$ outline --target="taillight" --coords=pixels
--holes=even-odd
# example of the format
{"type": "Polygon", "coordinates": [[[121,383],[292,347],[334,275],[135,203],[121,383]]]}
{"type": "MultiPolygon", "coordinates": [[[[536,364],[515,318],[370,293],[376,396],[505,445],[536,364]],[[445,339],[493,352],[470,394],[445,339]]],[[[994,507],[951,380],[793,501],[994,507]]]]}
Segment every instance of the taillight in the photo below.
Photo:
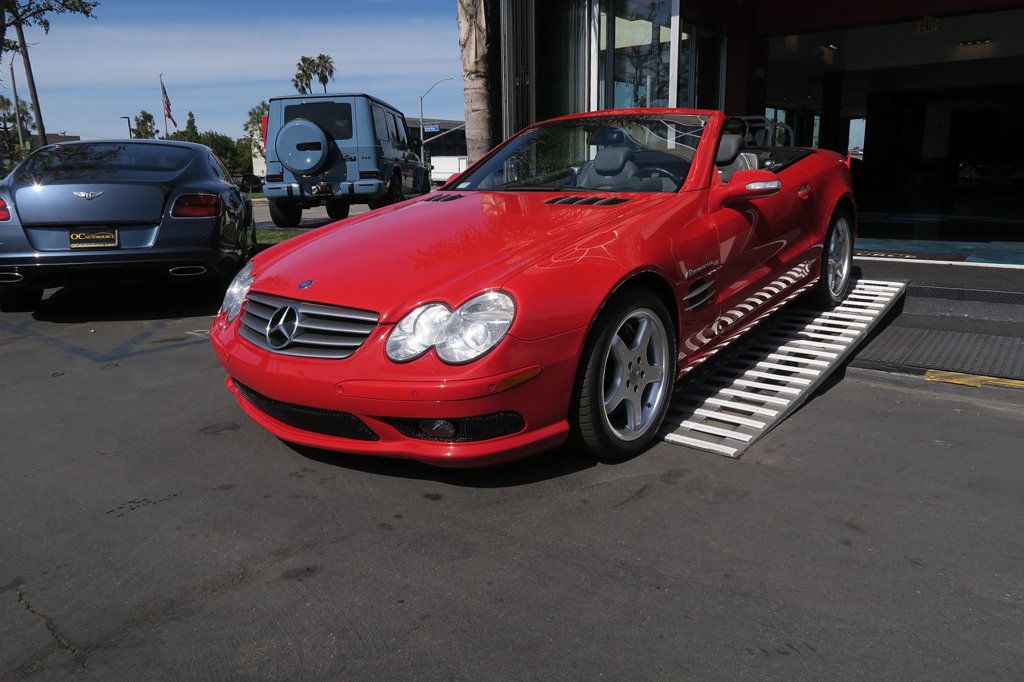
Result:
{"type": "Polygon", "coordinates": [[[368,171],[360,171],[360,179],[379,179],[380,175],[379,170],[372,170],[368,171]]]}
{"type": "Polygon", "coordinates": [[[268,115],[263,115],[261,122],[262,142],[261,147],[262,155],[266,158],[266,147],[267,141],[266,141],[268,129],[268,115]]]}
{"type": "Polygon", "coordinates": [[[215,217],[220,215],[222,211],[222,204],[219,196],[207,194],[184,194],[177,198],[172,208],[171,216],[177,218],[194,218],[215,217]]]}
{"type": "Polygon", "coordinates": [[[269,174],[265,176],[265,182],[269,183],[280,182],[284,182],[283,174],[269,174]]]}
{"type": "Polygon", "coordinates": [[[0,222],[5,222],[11,220],[11,212],[9,207],[7,203],[4,199],[0,198],[0,222]]]}

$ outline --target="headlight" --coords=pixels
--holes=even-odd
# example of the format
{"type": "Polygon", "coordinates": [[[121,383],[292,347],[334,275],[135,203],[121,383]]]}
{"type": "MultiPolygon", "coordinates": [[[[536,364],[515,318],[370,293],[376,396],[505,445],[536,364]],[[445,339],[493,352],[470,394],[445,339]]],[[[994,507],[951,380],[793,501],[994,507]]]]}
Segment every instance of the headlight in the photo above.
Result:
{"type": "Polygon", "coordinates": [[[253,273],[254,266],[251,261],[236,275],[227,289],[221,309],[221,312],[227,314],[227,321],[233,321],[238,315],[247,294],[254,280],[253,273]]]}
{"type": "Polygon", "coordinates": [[[414,359],[434,347],[440,360],[450,364],[460,364],[476,359],[491,349],[504,337],[511,325],[515,314],[515,305],[511,297],[502,292],[493,291],[479,295],[464,304],[453,312],[442,304],[434,303],[418,307],[404,317],[389,335],[386,347],[387,356],[393,361],[402,362],[414,359]]]}

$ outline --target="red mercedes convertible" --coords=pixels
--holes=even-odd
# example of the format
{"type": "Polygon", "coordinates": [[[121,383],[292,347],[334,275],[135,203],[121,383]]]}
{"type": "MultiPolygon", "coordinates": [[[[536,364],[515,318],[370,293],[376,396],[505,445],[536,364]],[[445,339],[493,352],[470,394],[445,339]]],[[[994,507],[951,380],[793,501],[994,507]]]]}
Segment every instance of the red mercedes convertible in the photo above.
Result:
{"type": "Polygon", "coordinates": [[[830,151],[796,148],[749,148],[722,112],[676,109],[597,111],[548,121],[524,129],[435,193],[344,220],[292,239],[258,255],[237,275],[211,328],[212,341],[238,403],[251,418],[283,440],[331,450],[413,459],[442,466],[475,466],[517,458],[567,442],[603,461],[619,461],[645,450],[659,434],[675,382],[703,358],[744,331],[782,301],[804,289],[824,307],[837,305],[849,291],[856,218],[846,159],[830,151]]]}

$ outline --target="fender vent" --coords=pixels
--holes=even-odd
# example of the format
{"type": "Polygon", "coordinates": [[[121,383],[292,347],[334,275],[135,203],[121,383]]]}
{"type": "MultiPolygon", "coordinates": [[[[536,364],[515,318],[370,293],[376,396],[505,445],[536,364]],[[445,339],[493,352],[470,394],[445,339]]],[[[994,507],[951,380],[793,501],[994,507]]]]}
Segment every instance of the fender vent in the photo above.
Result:
{"type": "Polygon", "coordinates": [[[438,193],[429,196],[423,201],[430,202],[444,202],[453,201],[461,198],[465,195],[459,194],[438,193]]]}
{"type": "Polygon", "coordinates": [[[604,206],[621,204],[629,201],[629,199],[618,197],[604,197],[606,198],[597,197],[563,196],[548,200],[544,203],[550,204],[567,205],[599,205],[604,206]]]}
{"type": "Polygon", "coordinates": [[[696,310],[703,307],[715,299],[717,291],[713,281],[702,279],[698,279],[691,286],[683,301],[684,309],[688,311],[696,310]]]}

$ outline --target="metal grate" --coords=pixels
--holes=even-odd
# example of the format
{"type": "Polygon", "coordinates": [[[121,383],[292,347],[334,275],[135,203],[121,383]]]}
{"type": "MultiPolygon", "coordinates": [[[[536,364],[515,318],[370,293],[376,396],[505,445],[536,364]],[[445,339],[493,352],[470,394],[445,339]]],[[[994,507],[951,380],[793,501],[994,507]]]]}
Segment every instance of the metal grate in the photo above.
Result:
{"type": "Polygon", "coordinates": [[[428,196],[424,201],[427,202],[448,202],[463,198],[464,195],[460,194],[439,193],[428,196]]]}
{"type": "Polygon", "coordinates": [[[302,430],[325,435],[368,441],[379,441],[379,436],[375,433],[358,417],[349,413],[304,406],[278,401],[263,395],[237,381],[233,381],[236,389],[253,406],[270,417],[289,426],[302,430]]]}
{"type": "Polygon", "coordinates": [[[932,369],[1012,379],[1024,379],[1024,338],[952,331],[903,327],[891,327],[880,334],[856,357],[858,366],[881,368],[912,368],[922,370],[932,369]]]}
{"type": "Polygon", "coordinates": [[[979,302],[1016,305],[1024,304],[1024,292],[981,289],[958,288],[913,284],[909,284],[906,295],[913,297],[961,301],[979,302]]]}
{"type": "Polygon", "coordinates": [[[379,315],[373,312],[337,306],[324,305],[290,299],[257,292],[250,292],[244,306],[238,333],[248,341],[265,350],[285,355],[326,359],[342,359],[350,356],[359,348],[377,325],[379,315]],[[267,331],[272,317],[280,310],[289,307],[293,308],[298,318],[297,326],[291,340],[282,345],[272,346],[269,340],[267,331]]]}
{"type": "Polygon", "coordinates": [[[563,196],[548,200],[544,203],[550,204],[563,205],[597,205],[604,206],[621,204],[629,201],[629,199],[618,197],[604,197],[606,198],[597,197],[563,196]]]}
{"type": "Polygon", "coordinates": [[[677,387],[666,421],[665,441],[735,458],[740,456],[747,447],[793,412],[845,360],[904,294],[905,284],[870,280],[857,280],[846,300],[833,310],[823,311],[804,308],[782,308],[747,338],[720,354],[677,387]]]}

